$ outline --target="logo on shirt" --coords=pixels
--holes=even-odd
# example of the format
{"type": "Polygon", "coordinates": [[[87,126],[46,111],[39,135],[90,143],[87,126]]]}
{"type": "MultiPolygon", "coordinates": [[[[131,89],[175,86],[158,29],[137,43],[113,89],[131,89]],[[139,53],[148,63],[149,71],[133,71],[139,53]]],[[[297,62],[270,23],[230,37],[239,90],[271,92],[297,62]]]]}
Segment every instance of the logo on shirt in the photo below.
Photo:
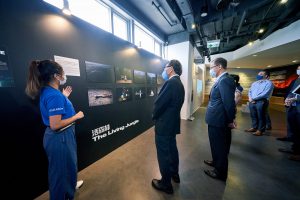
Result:
{"type": "Polygon", "coordinates": [[[53,112],[63,110],[63,108],[52,108],[54,109],[49,109],[49,112],[53,112]]]}

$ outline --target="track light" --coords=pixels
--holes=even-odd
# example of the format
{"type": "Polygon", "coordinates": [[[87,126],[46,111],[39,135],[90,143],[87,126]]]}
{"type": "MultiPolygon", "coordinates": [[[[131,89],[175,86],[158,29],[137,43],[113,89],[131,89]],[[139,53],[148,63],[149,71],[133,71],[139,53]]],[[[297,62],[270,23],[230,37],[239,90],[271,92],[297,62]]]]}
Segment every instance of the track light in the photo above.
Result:
{"type": "Polygon", "coordinates": [[[259,29],[258,33],[263,33],[264,31],[264,29],[262,28],[260,29],[259,29]]]}
{"type": "Polygon", "coordinates": [[[207,5],[203,5],[205,6],[202,6],[201,11],[201,17],[206,17],[208,14],[208,9],[207,5]]]}
{"type": "Polygon", "coordinates": [[[281,0],[280,3],[281,4],[283,4],[287,3],[288,0],[281,0]]]}
{"type": "Polygon", "coordinates": [[[66,15],[71,15],[72,14],[69,8],[69,4],[68,0],[64,0],[64,8],[63,6],[62,12],[66,15]]]}

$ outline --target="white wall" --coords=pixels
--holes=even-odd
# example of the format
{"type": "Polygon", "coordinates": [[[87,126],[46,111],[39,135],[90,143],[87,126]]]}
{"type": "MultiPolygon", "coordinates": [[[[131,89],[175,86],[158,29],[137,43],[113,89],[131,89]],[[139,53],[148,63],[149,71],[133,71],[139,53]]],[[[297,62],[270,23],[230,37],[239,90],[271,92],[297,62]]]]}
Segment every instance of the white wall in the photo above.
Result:
{"type": "Polygon", "coordinates": [[[191,113],[191,102],[192,82],[192,68],[194,57],[193,47],[192,46],[189,41],[185,41],[187,42],[178,43],[173,45],[168,46],[167,51],[167,59],[169,60],[176,59],[180,61],[182,65],[182,73],[181,77],[180,77],[185,89],[185,100],[183,106],[181,110],[181,118],[186,120],[190,117],[191,113]]]}

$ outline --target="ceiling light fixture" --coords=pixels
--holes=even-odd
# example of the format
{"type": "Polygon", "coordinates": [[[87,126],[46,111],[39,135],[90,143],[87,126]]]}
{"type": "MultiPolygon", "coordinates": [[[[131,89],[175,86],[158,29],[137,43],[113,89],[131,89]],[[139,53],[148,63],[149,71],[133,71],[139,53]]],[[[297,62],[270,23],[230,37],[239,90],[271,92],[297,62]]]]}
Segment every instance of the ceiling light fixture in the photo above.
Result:
{"type": "Polygon", "coordinates": [[[195,29],[196,27],[197,26],[193,23],[191,26],[192,29],[195,29]]]}
{"type": "Polygon", "coordinates": [[[272,66],[272,65],[268,65],[267,68],[273,67],[272,66]]]}
{"type": "Polygon", "coordinates": [[[281,0],[280,3],[280,4],[284,4],[288,2],[288,0],[281,0]]]}
{"type": "Polygon", "coordinates": [[[208,5],[206,0],[205,1],[205,2],[203,6],[201,7],[201,11],[200,14],[201,12],[200,16],[202,17],[206,17],[208,14],[208,5]]]}
{"type": "Polygon", "coordinates": [[[263,33],[264,31],[264,29],[262,28],[260,29],[259,29],[258,33],[263,33]]]}
{"type": "Polygon", "coordinates": [[[64,5],[62,11],[65,15],[69,15],[70,16],[72,14],[69,8],[69,4],[68,0],[64,0],[64,5]]]}
{"type": "Polygon", "coordinates": [[[295,63],[298,61],[296,60],[291,61],[294,63],[295,63]]]}
{"type": "Polygon", "coordinates": [[[252,46],[253,44],[252,40],[251,42],[250,40],[248,43],[249,46],[252,46]]]}
{"type": "Polygon", "coordinates": [[[256,57],[258,55],[255,54],[252,56],[256,57]]]}

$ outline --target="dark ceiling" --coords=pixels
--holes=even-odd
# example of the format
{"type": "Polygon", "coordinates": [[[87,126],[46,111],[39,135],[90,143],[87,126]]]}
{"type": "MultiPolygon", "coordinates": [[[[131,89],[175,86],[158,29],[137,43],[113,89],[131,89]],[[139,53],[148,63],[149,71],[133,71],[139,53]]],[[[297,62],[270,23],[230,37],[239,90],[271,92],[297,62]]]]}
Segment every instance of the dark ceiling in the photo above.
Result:
{"type": "Polygon", "coordinates": [[[185,31],[189,33],[190,39],[199,52],[202,57],[232,51],[244,46],[249,42],[259,39],[263,39],[275,31],[289,25],[300,18],[300,0],[289,0],[285,3],[282,3],[283,0],[152,0],[129,0],[127,1],[136,7],[158,27],[165,33],[166,37],[174,33],[185,31]],[[220,47],[207,48],[207,42],[213,40],[220,40],[220,47]],[[207,16],[201,17],[202,12],[207,8],[207,16]],[[193,22],[196,26],[193,30],[192,26],[193,22]],[[258,32],[262,29],[262,33],[258,32]]]}

